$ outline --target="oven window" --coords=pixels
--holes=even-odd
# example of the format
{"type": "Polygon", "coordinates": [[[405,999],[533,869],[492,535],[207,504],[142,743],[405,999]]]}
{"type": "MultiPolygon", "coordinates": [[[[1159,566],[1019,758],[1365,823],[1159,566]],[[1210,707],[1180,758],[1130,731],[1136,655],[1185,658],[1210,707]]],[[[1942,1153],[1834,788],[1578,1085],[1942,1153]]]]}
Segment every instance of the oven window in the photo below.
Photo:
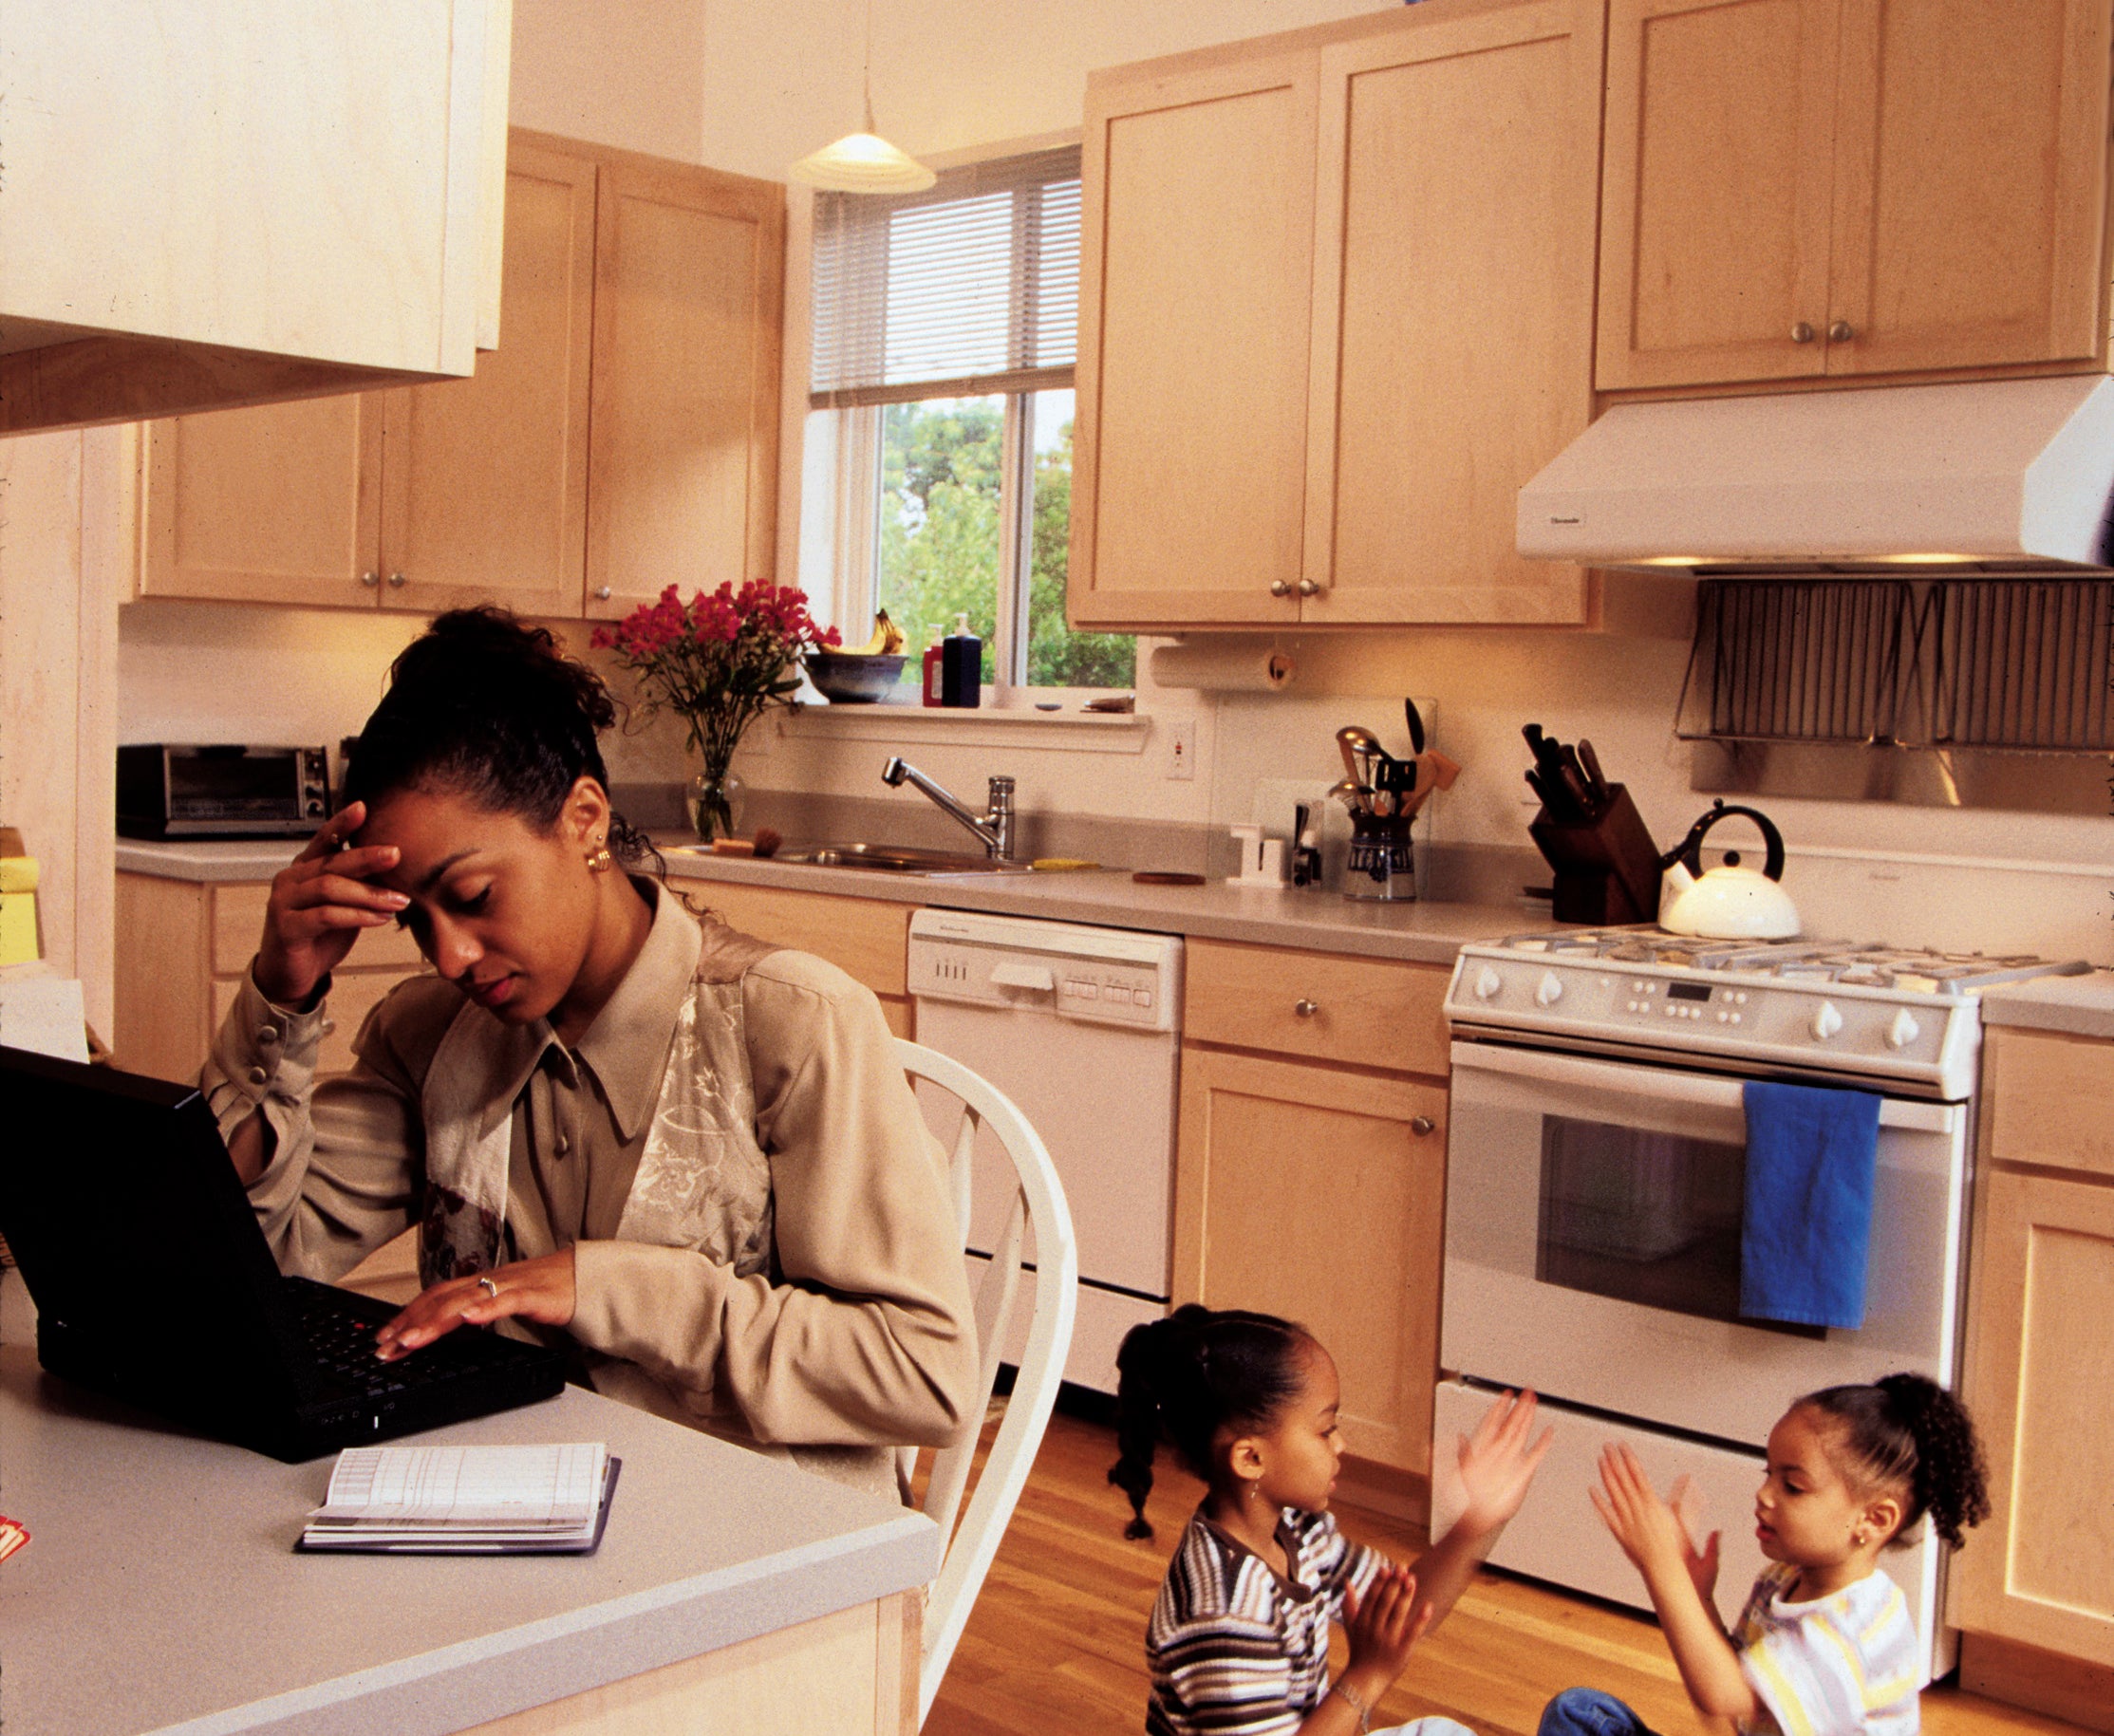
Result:
{"type": "Polygon", "coordinates": [[[1550,1115],[1543,1117],[1537,1275],[1540,1281],[1647,1306],[1728,1321],[1738,1320],[1745,1147],[1593,1121],[1550,1115]]]}

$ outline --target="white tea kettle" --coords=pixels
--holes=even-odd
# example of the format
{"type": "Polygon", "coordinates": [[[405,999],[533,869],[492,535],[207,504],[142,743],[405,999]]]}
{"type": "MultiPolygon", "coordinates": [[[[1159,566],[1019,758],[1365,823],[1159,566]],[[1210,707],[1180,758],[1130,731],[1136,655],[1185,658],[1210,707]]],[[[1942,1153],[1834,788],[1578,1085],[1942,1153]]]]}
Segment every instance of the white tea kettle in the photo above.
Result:
{"type": "Polygon", "coordinates": [[[1800,933],[1800,920],[1794,904],[1780,885],[1785,857],[1782,836],[1772,822],[1753,808],[1728,805],[1720,798],[1694,825],[1680,845],[1662,859],[1658,924],[1669,932],[1710,939],[1785,939],[1800,933]],[[1703,837],[1718,821],[1737,813],[1754,821],[1762,833],[1767,851],[1762,871],[1741,865],[1737,851],[1727,851],[1723,865],[1702,871],[1700,849],[1703,837]]]}

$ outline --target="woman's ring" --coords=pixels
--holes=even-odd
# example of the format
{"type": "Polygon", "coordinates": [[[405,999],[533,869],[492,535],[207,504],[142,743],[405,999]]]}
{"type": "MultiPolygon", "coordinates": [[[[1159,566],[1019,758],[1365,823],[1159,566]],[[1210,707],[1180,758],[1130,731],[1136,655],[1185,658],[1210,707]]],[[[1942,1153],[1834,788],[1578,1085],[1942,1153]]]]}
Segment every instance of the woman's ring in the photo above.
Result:
{"type": "Polygon", "coordinates": [[[496,1298],[499,1293],[498,1285],[488,1276],[480,1276],[476,1281],[478,1286],[485,1290],[491,1297],[496,1298]]]}

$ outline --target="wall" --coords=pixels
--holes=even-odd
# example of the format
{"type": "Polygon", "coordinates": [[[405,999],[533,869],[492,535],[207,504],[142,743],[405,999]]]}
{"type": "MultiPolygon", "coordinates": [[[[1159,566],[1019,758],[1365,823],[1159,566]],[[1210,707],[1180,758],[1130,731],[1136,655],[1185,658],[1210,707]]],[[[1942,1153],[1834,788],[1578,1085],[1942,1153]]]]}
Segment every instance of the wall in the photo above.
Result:
{"type": "MultiPolygon", "coordinates": [[[[1680,579],[1610,579],[1603,632],[1451,631],[1352,633],[1297,641],[1301,674],[1289,695],[1208,697],[1139,686],[1154,726],[1141,752],[1108,754],[908,737],[905,755],[958,793],[973,795],[993,770],[1016,775],[1020,807],[1219,826],[1260,816],[1282,826],[1289,785],[1323,788],[1338,775],[1335,727],[1360,720],[1399,744],[1404,692],[1436,702],[1438,742],[1469,768],[1460,786],[1427,811],[1434,841],[1524,846],[1528,804],[1520,724],[1534,719],[1563,738],[1591,737],[1611,775],[1628,782],[1661,844],[1674,842],[1709,800],[1687,788],[1686,752],[1671,733],[1686,659],[1690,592],[1680,579]],[[1197,735],[1194,780],[1166,777],[1168,727],[1184,720],[1197,735]]],[[[516,0],[514,117],[522,123],[767,177],[859,122],[865,0],[516,0]]],[[[1768,807],[1792,844],[1791,885],[1811,930],[1911,943],[2069,952],[2114,963],[2107,894],[2114,882],[2114,822],[2084,818],[1774,800],[1768,807]]],[[[872,99],[879,130],[907,149],[931,155],[1076,126],[1089,68],[1374,9],[1354,0],[873,0],[872,99]]],[[[162,604],[125,609],[122,672],[127,734],[259,734],[266,712],[296,739],[331,739],[355,728],[413,621],[162,604]],[[289,675],[233,708],[225,700],[230,659],[267,657],[289,675]]],[[[803,725],[757,731],[738,768],[760,787],[921,801],[879,785],[880,745],[832,737],[803,725]]],[[[680,742],[664,727],[612,745],[612,775],[622,780],[682,775],[680,742]]]]}
{"type": "Polygon", "coordinates": [[[18,829],[40,866],[38,898],[45,959],[59,974],[82,980],[89,1024],[106,1040],[111,1030],[115,693],[111,651],[117,614],[108,549],[84,520],[84,478],[101,476],[116,446],[110,436],[64,433],[0,439],[0,822],[18,829]]]}

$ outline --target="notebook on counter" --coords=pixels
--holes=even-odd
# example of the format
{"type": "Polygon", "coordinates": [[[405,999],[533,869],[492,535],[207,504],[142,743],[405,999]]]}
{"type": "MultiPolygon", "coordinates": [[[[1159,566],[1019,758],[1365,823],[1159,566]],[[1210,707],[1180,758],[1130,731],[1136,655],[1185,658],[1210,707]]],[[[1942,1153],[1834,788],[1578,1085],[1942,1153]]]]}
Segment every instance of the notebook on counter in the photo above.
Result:
{"type": "Polygon", "coordinates": [[[564,1386],[568,1360],[558,1352],[465,1326],[393,1363],[374,1357],[374,1331],[400,1312],[390,1304],[279,1272],[199,1090],[0,1046],[0,1226],[38,1311],[38,1357],[48,1372],[217,1437],[290,1463],[553,1397],[564,1386]]]}
{"type": "Polygon", "coordinates": [[[343,1451],[333,1471],[324,1505],[312,1511],[296,1545],[301,1551],[434,1554],[592,1553],[598,1548],[622,1462],[598,1442],[544,1446],[513,1446],[361,1447],[343,1451]]]}

